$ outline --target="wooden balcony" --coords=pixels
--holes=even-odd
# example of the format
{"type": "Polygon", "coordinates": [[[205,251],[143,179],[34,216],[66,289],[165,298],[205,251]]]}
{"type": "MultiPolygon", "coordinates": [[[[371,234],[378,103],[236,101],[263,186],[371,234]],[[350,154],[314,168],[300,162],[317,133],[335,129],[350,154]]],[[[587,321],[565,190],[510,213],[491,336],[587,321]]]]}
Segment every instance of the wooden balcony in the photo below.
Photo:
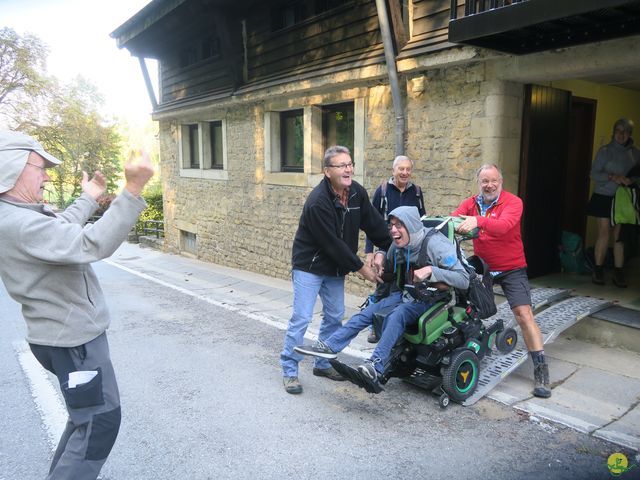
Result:
{"type": "Polygon", "coordinates": [[[451,19],[449,25],[449,42],[471,45],[514,54],[525,54],[640,34],[640,0],[466,0],[462,2],[458,0],[451,0],[451,19]]]}

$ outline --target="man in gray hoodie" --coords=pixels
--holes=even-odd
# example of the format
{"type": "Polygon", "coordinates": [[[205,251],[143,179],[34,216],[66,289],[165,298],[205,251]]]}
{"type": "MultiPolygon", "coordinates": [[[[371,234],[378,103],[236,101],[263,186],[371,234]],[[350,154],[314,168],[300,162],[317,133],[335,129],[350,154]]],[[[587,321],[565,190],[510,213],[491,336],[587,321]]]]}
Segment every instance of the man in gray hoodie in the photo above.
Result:
{"type": "Polygon", "coordinates": [[[83,172],[82,195],[62,213],[55,213],[46,205],[42,204],[45,183],[51,180],[46,170],[62,163],[32,138],[19,132],[0,130],[0,276],[10,296],[22,306],[22,313],[27,325],[27,340],[33,353],[42,366],[57,376],[66,405],[69,418],[54,456],[47,479],[95,480],[108,456],[117,436],[121,417],[118,387],[110,358],[106,334],[110,320],[103,293],[90,263],[111,256],[125,238],[146,204],[139,194],[153,174],[153,167],[145,154],[138,163],[129,162],[125,167],[126,186],[100,220],[92,224],[85,224],[98,207],[97,198],[106,191],[106,178],[98,171],[91,180],[83,172]]]}
{"type": "MultiPolygon", "coordinates": [[[[415,206],[401,206],[389,213],[389,226],[393,242],[388,252],[377,251],[374,261],[381,276],[385,267],[393,272],[393,277],[402,276],[401,286],[423,282],[434,284],[446,284],[465,291],[469,284],[469,276],[457,256],[455,247],[445,236],[422,224],[418,210],[415,206]]],[[[387,317],[380,341],[368,361],[358,367],[359,371],[379,387],[379,376],[383,374],[392,349],[408,327],[417,324],[419,318],[432,305],[416,299],[393,282],[389,296],[375,303],[372,303],[355,315],[344,325],[323,342],[316,342],[313,346],[301,345],[294,348],[298,353],[332,359],[337,357],[337,353],[343,350],[360,331],[373,323],[375,313],[390,306],[396,306],[387,317]]]]}

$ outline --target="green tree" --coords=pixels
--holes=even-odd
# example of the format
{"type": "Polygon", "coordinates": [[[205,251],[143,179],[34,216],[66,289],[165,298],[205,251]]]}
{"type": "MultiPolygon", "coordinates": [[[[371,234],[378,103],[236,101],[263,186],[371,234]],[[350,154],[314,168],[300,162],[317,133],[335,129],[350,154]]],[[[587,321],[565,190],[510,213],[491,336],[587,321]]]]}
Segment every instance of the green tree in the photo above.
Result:
{"type": "Polygon", "coordinates": [[[8,124],[14,128],[19,125],[25,123],[25,114],[29,113],[31,117],[35,109],[33,107],[47,91],[49,81],[45,75],[46,69],[45,61],[47,53],[46,45],[37,37],[32,35],[19,36],[12,28],[5,27],[0,29],[0,114],[8,124]]]}
{"type": "Polygon", "coordinates": [[[107,178],[107,192],[116,191],[121,172],[121,138],[115,125],[107,124],[98,111],[102,100],[95,87],[83,78],[78,77],[70,84],[51,93],[51,99],[41,125],[29,125],[28,132],[39,140],[47,150],[61,160],[62,164],[51,171],[53,195],[49,200],[62,207],[81,194],[81,185],[82,171],[86,171],[90,174],[99,169],[107,178]]]}

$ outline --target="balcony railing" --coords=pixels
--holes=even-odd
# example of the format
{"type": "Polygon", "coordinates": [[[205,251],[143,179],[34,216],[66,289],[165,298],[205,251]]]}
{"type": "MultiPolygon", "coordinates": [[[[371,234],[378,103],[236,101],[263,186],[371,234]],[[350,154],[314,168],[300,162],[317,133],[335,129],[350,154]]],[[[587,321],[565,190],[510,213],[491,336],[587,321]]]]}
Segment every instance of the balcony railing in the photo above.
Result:
{"type": "MultiPolygon", "coordinates": [[[[510,5],[523,2],[529,0],[467,0],[465,3],[464,15],[467,16],[486,11],[510,6],[510,5]]],[[[458,0],[451,0],[451,19],[457,19],[457,8],[458,0]]]]}
{"type": "Polygon", "coordinates": [[[467,0],[463,3],[455,0],[451,0],[451,10],[449,26],[449,41],[453,43],[466,44],[510,53],[523,54],[573,46],[640,34],[640,0],[467,0]]]}

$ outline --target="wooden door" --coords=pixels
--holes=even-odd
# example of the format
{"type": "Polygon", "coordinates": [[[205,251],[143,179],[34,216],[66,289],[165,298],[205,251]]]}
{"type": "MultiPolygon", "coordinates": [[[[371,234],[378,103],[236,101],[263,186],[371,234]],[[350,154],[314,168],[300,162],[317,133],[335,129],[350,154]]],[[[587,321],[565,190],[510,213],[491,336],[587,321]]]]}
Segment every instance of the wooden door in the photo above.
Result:
{"type": "Polygon", "coordinates": [[[519,189],[518,193],[524,203],[524,210],[522,222],[522,231],[529,276],[535,277],[560,271],[558,251],[563,224],[564,208],[566,197],[566,182],[568,155],[568,145],[571,105],[571,92],[537,85],[526,85],[524,104],[519,189]]]}

